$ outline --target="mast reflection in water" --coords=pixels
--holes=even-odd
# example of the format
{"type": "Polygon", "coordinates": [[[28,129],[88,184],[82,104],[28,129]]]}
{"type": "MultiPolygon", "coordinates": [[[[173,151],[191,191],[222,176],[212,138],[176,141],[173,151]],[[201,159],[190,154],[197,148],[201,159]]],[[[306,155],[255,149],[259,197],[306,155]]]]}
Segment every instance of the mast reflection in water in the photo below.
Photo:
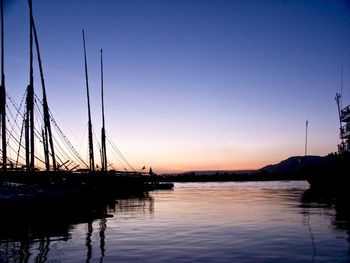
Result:
{"type": "Polygon", "coordinates": [[[46,207],[44,211],[34,211],[40,209],[22,207],[5,216],[2,212],[0,227],[0,262],[153,262],[349,262],[349,211],[344,200],[309,190],[307,182],[258,182],[230,183],[187,183],[175,185],[175,190],[153,192],[149,195],[114,200],[90,202],[79,204],[57,204],[53,207],[46,207]]]}

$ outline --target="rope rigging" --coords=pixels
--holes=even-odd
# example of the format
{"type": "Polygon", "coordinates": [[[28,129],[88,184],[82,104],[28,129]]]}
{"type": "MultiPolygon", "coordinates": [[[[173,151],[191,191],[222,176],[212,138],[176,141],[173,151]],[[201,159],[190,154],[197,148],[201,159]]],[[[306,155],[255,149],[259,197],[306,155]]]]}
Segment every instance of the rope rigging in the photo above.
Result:
{"type": "MultiPolygon", "coordinates": [[[[24,165],[25,161],[24,128],[26,124],[26,115],[23,111],[26,94],[26,91],[22,97],[19,106],[7,93],[8,102],[6,105],[8,114],[7,115],[7,122],[12,124],[7,127],[8,138],[7,136],[7,145],[9,148],[9,152],[7,158],[10,163],[17,169],[20,164],[21,168],[24,165]],[[19,119],[21,116],[21,126],[19,123],[19,119]],[[10,156],[16,156],[14,158],[10,156]]],[[[75,169],[81,166],[87,168],[89,167],[87,163],[81,156],[67,137],[60,128],[52,114],[51,109],[49,109],[49,117],[54,129],[53,140],[55,144],[55,155],[58,167],[63,167],[69,171],[69,166],[73,165],[75,169]]],[[[42,108],[43,104],[42,100],[35,94],[34,104],[36,124],[34,130],[34,138],[43,146],[43,131],[44,127],[43,118],[44,120],[42,108]]],[[[135,168],[133,167],[111,139],[109,135],[106,132],[106,137],[109,147],[110,152],[113,156],[115,161],[117,161],[123,170],[136,172],[135,168]]],[[[35,154],[36,168],[39,168],[46,163],[42,150],[36,150],[35,154]]],[[[93,135],[101,155],[102,147],[97,138],[95,130],[93,128],[93,135]]],[[[109,161],[107,166],[117,171],[115,166],[109,161]]],[[[51,150],[48,150],[50,156],[52,156],[51,150]]],[[[41,149],[45,150],[45,146],[41,149]]]]}
{"type": "Polygon", "coordinates": [[[121,152],[113,142],[110,138],[108,134],[106,132],[106,137],[108,142],[109,142],[112,147],[112,148],[125,163],[133,172],[137,172],[136,171],[127,160],[121,152]]]}
{"type": "MultiPolygon", "coordinates": [[[[23,111],[23,107],[26,96],[26,91],[21,100],[20,105],[17,105],[15,101],[7,93],[6,95],[8,99],[8,103],[6,103],[7,113],[7,122],[12,124],[7,127],[7,147],[10,149],[7,158],[13,168],[18,168],[19,165],[23,166],[26,160],[25,154],[24,135],[24,128],[26,124],[26,115],[23,111]],[[19,117],[21,117],[21,126],[19,123],[19,117]],[[14,158],[10,156],[17,156],[14,158]]],[[[75,163],[79,163],[74,167],[78,167],[81,165],[89,167],[62,131],[58,125],[50,112],[50,119],[54,127],[56,132],[53,138],[55,141],[57,149],[55,156],[58,160],[59,165],[69,169],[69,166],[75,163]]],[[[42,107],[43,103],[35,93],[35,98],[34,103],[36,124],[33,133],[36,141],[38,141],[42,146],[44,142],[43,137],[43,130],[44,128],[42,107]]],[[[44,159],[43,151],[37,149],[35,153],[36,168],[39,168],[48,161],[44,159]]],[[[51,157],[52,155],[51,151],[47,148],[43,147],[44,151],[47,149],[51,157]]]]}

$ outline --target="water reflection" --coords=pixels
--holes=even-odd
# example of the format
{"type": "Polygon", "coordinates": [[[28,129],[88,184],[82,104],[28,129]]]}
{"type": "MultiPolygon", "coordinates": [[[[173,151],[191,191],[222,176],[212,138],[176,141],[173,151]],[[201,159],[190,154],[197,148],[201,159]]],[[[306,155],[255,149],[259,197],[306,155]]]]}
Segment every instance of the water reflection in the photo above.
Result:
{"type": "MultiPolygon", "coordinates": [[[[304,192],[301,202],[302,203],[302,207],[307,208],[318,208],[318,213],[323,213],[334,214],[334,218],[332,221],[333,226],[340,229],[349,231],[350,227],[350,208],[348,202],[348,200],[346,196],[335,195],[332,193],[322,191],[318,191],[311,189],[309,189],[304,192]]],[[[312,213],[310,212],[316,210],[306,210],[307,213],[312,213]]]]}
{"type": "Polygon", "coordinates": [[[24,207],[0,217],[0,262],[127,262],[268,262],[346,262],[350,260],[348,253],[349,245],[349,214],[345,199],[309,190],[307,182],[267,182],[231,183],[177,184],[174,191],[166,191],[152,192],[150,196],[145,195],[84,203],[57,204],[42,210],[24,207]]]}
{"type": "Polygon", "coordinates": [[[312,228],[310,224],[311,217],[314,215],[319,215],[325,217],[325,216],[329,217],[331,224],[335,229],[344,230],[347,232],[347,239],[349,243],[349,248],[348,253],[350,256],[350,208],[348,204],[348,196],[324,191],[318,191],[314,189],[308,189],[303,193],[301,200],[301,207],[305,209],[303,209],[303,213],[306,218],[306,223],[308,226],[315,255],[317,252],[316,245],[315,245],[313,233],[312,228]]]}
{"type": "Polygon", "coordinates": [[[85,261],[88,262],[96,261],[93,257],[93,253],[98,254],[99,262],[103,262],[106,252],[105,239],[106,241],[107,219],[118,213],[127,213],[132,212],[153,214],[154,208],[154,200],[146,194],[141,194],[136,197],[124,197],[119,199],[97,200],[74,200],[71,202],[55,202],[51,204],[32,204],[28,203],[25,207],[22,203],[11,203],[11,206],[0,206],[1,211],[0,222],[0,262],[47,262],[50,257],[50,261],[55,257],[49,255],[52,244],[66,243],[71,240],[73,231],[86,224],[85,239],[85,245],[86,250],[85,261]],[[99,252],[94,250],[94,239],[97,239],[99,252]],[[98,238],[94,237],[95,233],[98,238]]]}
{"type": "Polygon", "coordinates": [[[119,199],[114,211],[118,212],[127,213],[133,212],[134,213],[147,214],[145,213],[153,214],[154,212],[154,201],[153,197],[148,196],[148,197],[141,198],[123,199],[119,199]]]}

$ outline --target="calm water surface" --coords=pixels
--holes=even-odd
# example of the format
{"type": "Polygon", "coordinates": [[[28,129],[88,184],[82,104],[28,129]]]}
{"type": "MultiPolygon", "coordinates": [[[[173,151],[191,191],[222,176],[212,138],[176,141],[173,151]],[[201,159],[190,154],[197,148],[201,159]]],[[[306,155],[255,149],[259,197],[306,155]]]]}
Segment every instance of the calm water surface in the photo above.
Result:
{"type": "Polygon", "coordinates": [[[24,219],[31,215],[23,215],[24,228],[20,220],[0,224],[0,262],[350,262],[349,245],[349,214],[347,210],[336,204],[332,198],[310,192],[307,182],[248,182],[242,183],[228,182],[226,183],[177,183],[173,191],[161,191],[153,192],[144,197],[118,200],[105,206],[106,211],[113,216],[94,219],[86,217],[57,220],[47,213],[28,222],[24,219]]]}

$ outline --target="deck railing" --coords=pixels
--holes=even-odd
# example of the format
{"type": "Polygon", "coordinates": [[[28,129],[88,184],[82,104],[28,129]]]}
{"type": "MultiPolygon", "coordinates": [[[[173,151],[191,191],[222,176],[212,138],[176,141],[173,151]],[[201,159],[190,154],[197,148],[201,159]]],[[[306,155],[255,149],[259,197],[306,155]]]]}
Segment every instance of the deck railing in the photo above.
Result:
{"type": "Polygon", "coordinates": [[[349,142],[343,142],[339,144],[338,147],[338,153],[342,154],[343,153],[350,152],[350,147],[349,142]]]}
{"type": "Polygon", "coordinates": [[[340,130],[340,136],[342,137],[348,133],[350,132],[350,123],[347,123],[347,124],[341,127],[340,130]]]}
{"type": "Polygon", "coordinates": [[[343,118],[347,115],[350,114],[350,105],[348,105],[348,106],[341,110],[341,118],[343,118]]]}

